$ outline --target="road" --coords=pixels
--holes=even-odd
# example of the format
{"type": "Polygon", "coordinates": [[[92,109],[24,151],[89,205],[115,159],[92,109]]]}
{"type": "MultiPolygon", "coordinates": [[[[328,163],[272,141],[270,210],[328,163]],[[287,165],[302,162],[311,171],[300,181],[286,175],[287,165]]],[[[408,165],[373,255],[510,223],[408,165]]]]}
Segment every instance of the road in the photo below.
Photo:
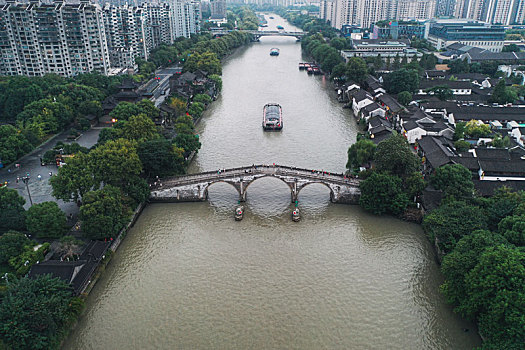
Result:
{"type": "Polygon", "coordinates": [[[173,66],[159,69],[155,72],[155,76],[142,86],[140,89],[144,91],[148,91],[154,94],[153,95],[152,99],[154,102],[156,107],[158,107],[163,103],[165,99],[169,94],[169,79],[173,74],[178,74],[182,71],[182,67],[178,66],[173,66]],[[163,90],[166,93],[162,94],[163,90]]]}
{"type": "MultiPolygon", "coordinates": [[[[55,176],[58,170],[57,166],[53,164],[42,166],[39,159],[43,156],[45,152],[51,149],[60,141],[68,144],[67,137],[69,134],[69,130],[63,132],[50,141],[22,158],[17,162],[21,165],[19,169],[15,168],[14,163],[0,170],[0,183],[8,182],[8,187],[18,190],[18,192],[26,201],[24,208],[30,208],[30,202],[27,189],[24,183],[20,180],[17,184],[16,178],[29,175],[30,179],[28,185],[32,200],[34,204],[49,201],[57,201],[60,207],[67,215],[72,214],[76,217],[78,210],[77,204],[55,199],[52,195],[52,189],[49,182],[50,172],[55,176]],[[41,180],[38,180],[38,175],[41,175],[41,180]]],[[[89,148],[96,144],[101,128],[92,128],[82,134],[76,142],[82,146],[89,148]]]]}

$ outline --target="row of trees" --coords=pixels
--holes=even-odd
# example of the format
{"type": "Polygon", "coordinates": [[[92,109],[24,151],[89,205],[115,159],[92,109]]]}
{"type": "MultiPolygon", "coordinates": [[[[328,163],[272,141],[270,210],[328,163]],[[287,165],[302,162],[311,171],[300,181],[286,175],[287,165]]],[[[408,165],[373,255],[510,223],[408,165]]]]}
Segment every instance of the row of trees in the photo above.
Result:
{"type": "Polygon", "coordinates": [[[436,243],[443,258],[441,269],[445,277],[445,281],[441,288],[449,303],[454,304],[456,312],[469,319],[478,323],[479,329],[485,340],[482,348],[491,349],[521,349],[525,341],[524,317],[525,313],[525,224],[525,192],[513,192],[506,188],[499,189],[492,198],[475,197],[471,171],[460,165],[445,165],[437,170],[431,179],[432,184],[443,192],[445,197],[440,206],[424,217],[423,227],[432,241],[436,243]]]}
{"type": "Polygon", "coordinates": [[[308,36],[302,40],[301,45],[304,51],[311,56],[314,60],[320,64],[322,70],[331,73],[338,64],[343,64],[344,66],[343,59],[338,51],[347,45],[347,41],[345,39],[335,38],[328,42],[321,34],[317,33],[318,34],[308,36]]]}
{"type": "MultiPolygon", "coordinates": [[[[251,35],[245,32],[239,31],[233,31],[227,35],[214,39],[210,33],[195,34],[190,38],[179,37],[173,45],[162,45],[153,50],[148,61],[137,59],[140,73],[149,76],[157,67],[166,66],[179,62],[184,65],[184,70],[192,72],[198,69],[204,70],[211,74],[221,74],[221,68],[220,59],[229,54],[232,50],[245,44],[251,41],[251,35]]],[[[254,16],[256,15],[245,8],[240,12],[247,22],[250,17],[250,23],[253,23],[253,18],[244,14],[248,11],[254,16]]],[[[255,29],[257,29],[257,22],[255,22],[255,29]]]]}
{"type": "Polygon", "coordinates": [[[120,77],[108,77],[95,73],[79,75],[73,78],[66,78],[55,75],[48,75],[41,77],[24,77],[20,76],[6,77],[0,77],[0,121],[7,122],[12,125],[0,125],[0,160],[5,164],[9,164],[30,151],[52,134],[63,131],[72,124],[76,124],[76,128],[85,128],[90,126],[85,116],[92,115],[99,117],[102,112],[102,102],[107,96],[115,91],[115,87],[120,83],[120,77]]]}
{"type": "Polygon", "coordinates": [[[80,217],[83,223],[82,230],[89,238],[96,239],[115,237],[126,223],[131,211],[137,204],[146,200],[149,195],[149,186],[144,177],[164,176],[184,173],[186,164],[185,155],[200,149],[200,142],[194,133],[192,116],[186,115],[179,116],[176,122],[178,133],[174,139],[169,139],[163,136],[150,117],[156,116],[159,112],[151,101],[144,100],[136,104],[123,102],[112,112],[118,120],[113,127],[102,131],[97,144],[89,153],[78,153],[67,162],[51,180],[54,196],[65,201],[81,202],[80,217]]]}
{"type": "MultiPolygon", "coordinates": [[[[426,215],[423,221],[423,227],[430,240],[435,243],[443,259],[441,268],[446,280],[441,288],[448,301],[455,306],[455,311],[478,324],[480,332],[484,337],[483,349],[521,349],[525,341],[524,317],[525,307],[525,192],[513,192],[505,188],[499,189],[492,198],[476,197],[471,172],[460,164],[439,167],[430,179],[431,186],[443,192],[444,198],[440,206],[426,215]]],[[[372,170],[360,172],[358,176],[365,179],[361,184],[360,206],[374,213],[399,215],[404,212],[411,199],[423,190],[426,184],[419,171],[419,159],[409,150],[408,145],[402,136],[395,134],[388,139],[379,143],[377,147],[369,140],[363,138],[349,148],[347,167],[351,170],[364,166],[374,166],[372,170]]]]}

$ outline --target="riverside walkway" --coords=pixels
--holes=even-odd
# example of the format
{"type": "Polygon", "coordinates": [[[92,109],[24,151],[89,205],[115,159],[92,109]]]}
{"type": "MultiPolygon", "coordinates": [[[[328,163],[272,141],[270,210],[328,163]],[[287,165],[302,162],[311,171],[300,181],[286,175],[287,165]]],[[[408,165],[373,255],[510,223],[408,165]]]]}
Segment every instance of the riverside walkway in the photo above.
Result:
{"type": "Polygon", "coordinates": [[[254,165],[243,167],[219,170],[187,175],[172,177],[161,179],[151,185],[151,192],[150,201],[178,202],[191,201],[205,201],[208,197],[208,187],[215,183],[222,182],[230,184],[239,192],[239,201],[245,201],[248,186],[259,178],[268,177],[274,177],[281,180],[289,186],[291,193],[291,201],[295,202],[301,189],[310,184],[317,183],[325,185],[330,191],[330,198],[332,202],[354,204],[358,202],[360,194],[359,186],[360,180],[346,177],[342,174],[338,174],[321,170],[305,169],[294,167],[272,164],[274,165],[254,165]]]}

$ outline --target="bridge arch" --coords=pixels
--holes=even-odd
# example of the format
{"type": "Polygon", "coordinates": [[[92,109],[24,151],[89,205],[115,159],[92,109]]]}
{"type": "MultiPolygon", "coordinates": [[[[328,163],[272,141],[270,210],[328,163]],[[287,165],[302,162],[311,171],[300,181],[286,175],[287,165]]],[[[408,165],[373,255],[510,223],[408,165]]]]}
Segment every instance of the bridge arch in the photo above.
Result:
{"type": "Polygon", "coordinates": [[[227,181],[223,179],[218,179],[218,180],[210,182],[203,186],[203,199],[208,199],[208,191],[210,187],[211,186],[218,183],[224,183],[228,184],[234,188],[239,195],[240,197],[241,195],[239,188],[233,183],[229,181],[227,181]]]}
{"type": "Polygon", "coordinates": [[[270,174],[264,174],[263,176],[259,176],[249,180],[250,181],[243,181],[243,188],[240,194],[243,201],[246,199],[246,195],[248,187],[255,182],[260,179],[267,178],[272,178],[277,179],[284,183],[292,193],[293,189],[289,183],[287,182],[282,178],[278,176],[274,176],[270,174]]]}
{"type": "Polygon", "coordinates": [[[298,197],[301,190],[308,186],[312,184],[320,184],[324,186],[329,189],[330,193],[330,200],[333,201],[334,201],[335,197],[335,194],[332,187],[328,184],[326,182],[320,181],[311,181],[313,182],[309,182],[297,187],[296,197],[298,197]]]}
{"type": "Polygon", "coordinates": [[[248,181],[244,181],[242,182],[247,184],[244,186],[244,190],[246,191],[250,185],[260,179],[267,178],[274,178],[279,180],[285,184],[286,184],[289,189],[291,185],[282,178],[278,176],[274,176],[271,174],[263,174],[263,176],[259,176],[252,179],[248,181]]]}

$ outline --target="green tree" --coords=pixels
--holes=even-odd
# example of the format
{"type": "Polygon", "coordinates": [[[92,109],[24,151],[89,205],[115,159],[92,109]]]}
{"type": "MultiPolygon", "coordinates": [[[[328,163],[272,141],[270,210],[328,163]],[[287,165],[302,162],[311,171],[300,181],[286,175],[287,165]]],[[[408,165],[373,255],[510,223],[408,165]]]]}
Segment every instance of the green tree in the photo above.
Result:
{"type": "Polygon", "coordinates": [[[80,218],[82,222],[82,230],[87,237],[91,239],[100,239],[112,237],[116,237],[121,229],[125,226],[127,219],[130,214],[129,210],[123,206],[122,193],[120,189],[110,185],[106,185],[103,189],[89,192],[84,196],[83,204],[80,209],[80,218]]]}
{"type": "Polygon", "coordinates": [[[346,78],[346,67],[345,63],[341,62],[342,63],[339,63],[333,68],[331,76],[334,80],[334,78],[341,79],[344,77],[346,78]]]}
{"type": "Polygon", "coordinates": [[[368,178],[361,182],[360,186],[361,194],[359,204],[366,210],[378,215],[388,213],[396,215],[403,213],[407,206],[409,201],[406,195],[402,190],[402,182],[399,177],[376,172],[373,172],[368,178]]]}
{"type": "Polygon", "coordinates": [[[144,168],[145,173],[150,177],[159,176],[166,176],[184,173],[185,162],[182,149],[175,146],[168,140],[162,139],[145,142],[138,147],[138,154],[144,168]]]}
{"type": "Polygon", "coordinates": [[[0,125],[0,159],[5,165],[13,162],[33,149],[33,147],[29,140],[12,125],[0,125]]]}
{"type": "Polygon", "coordinates": [[[466,198],[470,198],[473,196],[474,188],[471,171],[462,165],[458,164],[448,164],[438,168],[432,176],[431,181],[435,188],[443,191],[446,196],[451,196],[457,199],[466,198]]]}
{"type": "Polygon", "coordinates": [[[476,120],[472,120],[468,122],[467,122],[465,126],[465,134],[470,136],[474,138],[487,137],[489,136],[491,132],[490,127],[489,125],[483,123],[483,122],[476,120]]]}
{"type": "Polygon", "coordinates": [[[220,76],[221,75],[215,74],[211,74],[207,77],[214,83],[217,90],[220,91],[222,90],[222,80],[220,76]]]}
{"type": "Polygon", "coordinates": [[[349,59],[346,65],[346,76],[348,80],[352,80],[361,85],[366,79],[368,73],[368,69],[366,63],[362,58],[358,57],[353,57],[349,59]]]}
{"type": "Polygon", "coordinates": [[[403,91],[413,92],[416,91],[419,86],[419,76],[417,70],[409,70],[402,68],[403,69],[396,70],[389,74],[385,76],[385,83],[384,85],[389,93],[397,94],[403,91]]]}
{"type": "Polygon", "coordinates": [[[176,146],[182,148],[186,153],[190,153],[199,149],[200,149],[201,145],[201,144],[197,135],[189,134],[180,134],[175,137],[174,142],[176,146]]]}
{"type": "Polygon", "coordinates": [[[140,175],[142,169],[142,165],[136,151],[135,144],[128,140],[123,139],[119,139],[114,141],[109,141],[104,144],[97,147],[90,152],[90,166],[93,170],[96,183],[105,182],[103,183],[119,186],[123,184],[128,177],[140,175]]]}
{"type": "Polygon", "coordinates": [[[367,139],[361,139],[349,147],[348,152],[348,160],[346,166],[349,170],[357,169],[363,165],[370,162],[374,157],[376,146],[373,142],[367,139]]]}
{"type": "Polygon", "coordinates": [[[377,147],[374,158],[377,170],[389,172],[394,175],[403,176],[411,174],[416,171],[419,170],[420,162],[419,158],[410,150],[408,143],[402,135],[395,133],[393,133],[389,138],[380,142],[377,147]]]}
{"type": "Polygon", "coordinates": [[[209,95],[205,94],[198,94],[194,96],[193,101],[194,102],[198,102],[202,103],[206,105],[212,102],[212,98],[209,95]]]}
{"type": "Polygon", "coordinates": [[[458,140],[454,142],[454,146],[458,152],[465,152],[469,150],[471,146],[472,145],[468,142],[464,140],[458,140]]]}
{"type": "Polygon", "coordinates": [[[412,102],[412,98],[413,98],[411,93],[407,91],[402,91],[398,94],[397,98],[400,103],[406,106],[411,102],[412,102]]]}
{"type": "Polygon", "coordinates": [[[203,103],[197,102],[193,102],[188,110],[188,113],[195,119],[201,118],[200,117],[205,109],[205,105],[203,103]]]}
{"type": "Polygon", "coordinates": [[[454,74],[461,73],[469,73],[470,69],[469,63],[468,63],[467,59],[459,60],[461,59],[456,59],[449,63],[448,66],[450,69],[450,73],[454,74]]]}
{"type": "Polygon", "coordinates": [[[57,202],[42,202],[44,203],[35,204],[28,209],[27,213],[26,222],[28,231],[40,238],[57,238],[62,237],[66,230],[66,218],[65,214],[58,206],[57,202]]]}
{"type": "Polygon", "coordinates": [[[123,120],[127,120],[132,116],[140,114],[142,112],[142,108],[138,105],[130,102],[121,102],[110,112],[109,116],[113,119],[119,121],[123,120]]]}
{"type": "Polygon", "coordinates": [[[502,219],[499,223],[498,227],[498,231],[511,243],[519,247],[525,246],[525,215],[517,215],[513,216],[509,216],[502,219]]]}
{"type": "MultiPolygon", "coordinates": [[[[521,215],[519,208],[520,204],[523,203],[523,192],[513,192],[510,188],[503,186],[494,191],[493,196],[486,200],[486,203],[484,207],[487,213],[489,229],[494,231],[497,230],[500,223],[506,217],[514,215],[520,216],[521,215]]],[[[498,231],[503,234],[504,231],[500,230],[498,231]]],[[[511,242],[515,244],[514,241],[511,242]]],[[[508,238],[509,241],[512,241],[508,238]]]]}
{"type": "Polygon", "coordinates": [[[511,88],[506,86],[505,79],[500,79],[496,85],[494,89],[492,94],[489,99],[489,102],[501,104],[505,104],[514,102],[517,98],[517,93],[511,88]]]}
{"type": "Polygon", "coordinates": [[[17,276],[25,276],[29,271],[32,265],[33,265],[39,261],[43,261],[45,256],[49,250],[50,243],[46,242],[46,243],[41,244],[39,248],[34,248],[32,247],[23,251],[20,255],[9,258],[9,264],[16,273],[17,276]]]}
{"type": "Polygon", "coordinates": [[[446,280],[440,288],[450,304],[457,306],[464,302],[467,298],[467,289],[465,277],[478,263],[481,255],[487,247],[508,243],[501,235],[493,233],[487,230],[477,230],[465,236],[459,240],[454,250],[443,258],[441,269],[446,280]]]}
{"type": "Polygon", "coordinates": [[[55,198],[64,200],[76,202],[81,199],[83,195],[93,188],[96,184],[93,174],[89,156],[82,153],[80,153],[73,157],[69,158],[65,164],[59,170],[57,176],[53,176],[50,180],[53,192],[52,193],[55,198]]]}
{"type": "Polygon", "coordinates": [[[140,112],[137,114],[143,114],[147,116],[148,118],[153,119],[157,118],[159,115],[160,111],[151,100],[147,99],[143,99],[136,104],[140,109],[140,112]]]}
{"type": "Polygon", "coordinates": [[[466,122],[458,122],[456,125],[456,126],[453,138],[455,141],[463,139],[465,134],[466,126],[466,122]]]}
{"type": "Polygon", "coordinates": [[[123,192],[137,204],[145,201],[149,198],[150,194],[150,190],[149,185],[146,180],[138,176],[133,176],[128,179],[124,184],[122,188],[123,192]]]}
{"type": "Polygon", "coordinates": [[[191,55],[186,61],[184,65],[184,70],[186,71],[193,72],[197,70],[202,70],[207,72],[213,75],[215,74],[220,75],[222,74],[222,67],[216,53],[207,51],[202,53],[194,52],[191,55]]]}
{"type": "Polygon", "coordinates": [[[457,308],[461,314],[471,318],[477,318],[479,322],[480,333],[487,337],[488,348],[499,349],[517,349],[522,348],[525,341],[524,313],[525,309],[525,278],[524,253],[514,247],[503,245],[498,245],[493,247],[489,247],[481,254],[478,264],[465,276],[467,297],[457,308]]]}
{"type": "Polygon", "coordinates": [[[510,147],[511,143],[511,141],[508,135],[503,138],[499,135],[497,135],[493,138],[492,145],[493,147],[500,148],[505,148],[510,147]]]}
{"type": "Polygon", "coordinates": [[[443,204],[438,208],[434,210],[424,217],[423,223],[423,227],[432,242],[436,242],[438,246],[443,253],[448,253],[452,251],[460,239],[474,231],[479,230],[487,229],[487,218],[484,211],[480,208],[460,201],[455,201],[443,204]]]}
{"type": "Polygon", "coordinates": [[[46,349],[54,349],[59,347],[61,332],[73,315],[73,311],[69,308],[72,300],[71,288],[59,278],[52,278],[49,274],[32,279],[23,278],[10,284],[0,306],[0,335],[5,345],[13,349],[27,350],[46,349]]]}
{"type": "Polygon", "coordinates": [[[12,230],[25,230],[25,208],[24,210],[25,199],[19,195],[17,191],[4,186],[0,188],[0,233],[12,230]]]}
{"type": "Polygon", "coordinates": [[[346,39],[342,38],[335,38],[331,40],[330,41],[330,45],[334,48],[338,50],[341,50],[345,48],[347,44],[347,43],[346,39]]]}
{"type": "Polygon", "coordinates": [[[183,99],[176,97],[171,97],[167,105],[175,111],[175,115],[178,116],[183,115],[186,111],[187,107],[187,103],[183,99]]]}
{"type": "Polygon", "coordinates": [[[403,187],[405,192],[409,198],[413,198],[418,195],[426,188],[427,184],[423,176],[420,172],[415,172],[406,177],[403,182],[403,187]]]}
{"type": "Polygon", "coordinates": [[[5,264],[13,257],[20,255],[26,248],[26,247],[31,245],[31,241],[27,238],[25,234],[20,233],[12,230],[7,232],[0,236],[0,264],[5,264]]]}
{"type": "Polygon", "coordinates": [[[128,121],[123,124],[122,129],[122,137],[123,137],[131,141],[137,141],[139,144],[145,141],[151,140],[161,137],[154,122],[148,117],[144,114],[140,114],[135,116],[131,116],[128,121]]]}

